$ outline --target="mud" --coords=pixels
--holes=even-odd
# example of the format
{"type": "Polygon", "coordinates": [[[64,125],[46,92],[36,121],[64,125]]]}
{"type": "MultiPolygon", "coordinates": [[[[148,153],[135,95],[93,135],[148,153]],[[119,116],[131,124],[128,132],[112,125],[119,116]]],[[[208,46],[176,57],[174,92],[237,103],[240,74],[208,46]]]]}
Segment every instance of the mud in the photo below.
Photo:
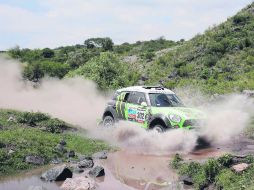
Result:
{"type": "MultiPolygon", "coordinates": [[[[169,164],[170,160],[175,153],[160,156],[139,154],[140,153],[132,153],[126,150],[123,150],[108,154],[108,159],[97,161],[96,165],[101,165],[104,167],[106,176],[95,179],[98,185],[97,190],[128,190],[132,189],[145,190],[153,190],[190,189],[178,181],[178,176],[174,170],[170,169],[169,164]]],[[[254,140],[248,139],[243,135],[241,135],[232,139],[231,143],[224,145],[213,145],[213,147],[204,148],[195,150],[187,154],[182,155],[185,161],[196,161],[203,162],[212,157],[218,157],[226,153],[230,153],[238,155],[249,154],[254,154],[254,140]]],[[[53,166],[49,166],[26,172],[15,176],[0,178],[0,190],[27,190],[30,185],[39,185],[51,190],[60,190],[61,183],[51,183],[45,182],[40,179],[40,174],[53,166]]],[[[74,174],[74,177],[82,175],[86,175],[87,171],[82,174],[74,174]]]]}

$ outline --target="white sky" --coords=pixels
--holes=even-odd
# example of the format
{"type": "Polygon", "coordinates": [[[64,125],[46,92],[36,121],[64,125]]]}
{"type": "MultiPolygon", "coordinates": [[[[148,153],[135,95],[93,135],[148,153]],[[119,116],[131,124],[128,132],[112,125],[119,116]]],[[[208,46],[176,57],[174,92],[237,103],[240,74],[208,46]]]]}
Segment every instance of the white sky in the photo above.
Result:
{"type": "Polygon", "coordinates": [[[163,36],[170,40],[189,39],[199,33],[201,33],[210,26],[221,23],[253,1],[251,0],[157,0],[0,0],[0,50],[8,49],[17,45],[23,48],[27,47],[32,48],[54,47],[67,45],[82,44],[85,39],[92,37],[111,37],[116,44],[126,42],[131,42],[154,39],[163,36]]]}

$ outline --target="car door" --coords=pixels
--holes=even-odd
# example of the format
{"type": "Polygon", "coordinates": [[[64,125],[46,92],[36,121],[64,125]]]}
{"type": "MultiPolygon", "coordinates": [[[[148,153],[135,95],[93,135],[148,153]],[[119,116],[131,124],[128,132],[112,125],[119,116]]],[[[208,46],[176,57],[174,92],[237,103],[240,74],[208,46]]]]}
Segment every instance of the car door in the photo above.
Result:
{"type": "Polygon", "coordinates": [[[140,92],[130,92],[127,98],[127,101],[125,107],[125,116],[126,120],[138,123],[141,126],[145,128],[147,128],[147,121],[146,116],[147,118],[147,101],[144,93],[140,92]],[[146,105],[144,105],[145,102],[146,104],[146,105]],[[143,103],[143,105],[141,105],[142,103],[143,103]]]}
{"type": "Polygon", "coordinates": [[[129,94],[129,92],[122,92],[117,96],[116,100],[116,104],[115,106],[118,119],[122,120],[126,120],[125,113],[126,102],[129,94]]]}

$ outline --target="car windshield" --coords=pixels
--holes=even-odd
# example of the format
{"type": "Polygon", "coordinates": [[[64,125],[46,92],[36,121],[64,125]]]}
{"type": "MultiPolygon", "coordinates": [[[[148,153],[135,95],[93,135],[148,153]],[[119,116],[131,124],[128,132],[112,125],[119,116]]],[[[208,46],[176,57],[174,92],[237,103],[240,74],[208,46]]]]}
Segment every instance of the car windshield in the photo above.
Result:
{"type": "Polygon", "coordinates": [[[150,103],[151,101],[151,106],[156,107],[182,107],[184,106],[180,99],[174,94],[155,93],[149,93],[150,103]]]}

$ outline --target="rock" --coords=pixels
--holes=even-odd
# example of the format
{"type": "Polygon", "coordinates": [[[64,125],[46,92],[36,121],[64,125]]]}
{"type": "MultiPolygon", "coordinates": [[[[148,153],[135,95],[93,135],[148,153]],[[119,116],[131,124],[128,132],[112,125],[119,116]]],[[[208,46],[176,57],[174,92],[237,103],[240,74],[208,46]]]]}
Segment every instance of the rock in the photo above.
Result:
{"type": "Polygon", "coordinates": [[[146,76],[141,76],[141,81],[147,81],[149,78],[146,76]]]}
{"type": "Polygon", "coordinates": [[[254,97],[254,90],[243,90],[243,92],[242,93],[247,96],[250,97],[254,97]]]}
{"type": "Polygon", "coordinates": [[[39,127],[39,129],[43,131],[47,131],[47,128],[43,126],[39,127]]]}
{"type": "Polygon", "coordinates": [[[184,181],[182,182],[186,185],[193,185],[193,180],[190,176],[186,175],[182,175],[184,176],[180,176],[179,180],[182,181],[184,181]]]}
{"type": "Polygon", "coordinates": [[[58,144],[55,148],[55,150],[61,153],[66,153],[67,151],[65,147],[61,144],[58,144]]]}
{"type": "Polygon", "coordinates": [[[130,55],[132,56],[127,56],[123,57],[123,61],[128,63],[132,64],[136,62],[137,62],[138,58],[136,55],[130,55]]]}
{"type": "Polygon", "coordinates": [[[46,181],[63,181],[67,178],[72,178],[72,174],[73,175],[71,170],[65,166],[57,166],[59,167],[55,167],[47,171],[41,175],[41,179],[42,179],[46,181]]]}
{"type": "Polygon", "coordinates": [[[51,160],[51,163],[54,164],[58,164],[62,163],[62,159],[58,158],[55,158],[51,160]]]}
{"type": "Polygon", "coordinates": [[[65,146],[67,144],[65,140],[62,139],[59,144],[65,146]]]}
{"type": "Polygon", "coordinates": [[[65,180],[63,184],[62,184],[60,188],[64,190],[90,190],[95,189],[95,184],[96,186],[94,179],[88,178],[89,177],[79,176],[81,177],[76,177],[71,179],[69,178],[65,180]]]}
{"type": "Polygon", "coordinates": [[[74,159],[69,159],[66,161],[72,164],[78,164],[78,161],[74,159]]]}
{"type": "Polygon", "coordinates": [[[232,163],[232,165],[236,165],[240,163],[244,162],[245,158],[246,160],[246,155],[238,155],[236,156],[237,155],[233,156],[232,161],[231,165],[232,163]]]}
{"type": "Polygon", "coordinates": [[[92,159],[85,159],[83,160],[78,163],[78,167],[81,168],[92,168],[94,165],[94,163],[92,159]]]}
{"type": "Polygon", "coordinates": [[[158,84],[164,86],[165,80],[163,79],[161,79],[158,81],[160,83],[158,84]]]}
{"type": "Polygon", "coordinates": [[[169,76],[168,74],[168,79],[174,79],[178,77],[178,72],[177,71],[173,71],[169,76]]]}
{"type": "Polygon", "coordinates": [[[102,152],[98,152],[92,155],[92,158],[97,159],[107,159],[107,153],[109,152],[105,151],[100,151],[102,152]]]}
{"type": "Polygon", "coordinates": [[[92,177],[98,177],[105,176],[104,168],[100,166],[96,166],[96,167],[91,170],[90,170],[88,174],[92,177]]]}
{"type": "Polygon", "coordinates": [[[70,157],[68,158],[73,157],[71,158],[75,157],[75,152],[72,150],[71,150],[67,153],[67,157],[70,157]]]}
{"type": "Polygon", "coordinates": [[[73,170],[74,173],[83,173],[84,171],[84,169],[77,167],[76,166],[73,170]]]}
{"type": "Polygon", "coordinates": [[[47,189],[42,186],[29,186],[28,190],[45,190],[47,189]]]}
{"type": "Polygon", "coordinates": [[[85,160],[92,160],[92,157],[90,156],[83,155],[79,155],[79,159],[80,161],[85,160]]]}
{"type": "Polygon", "coordinates": [[[232,168],[236,173],[240,173],[244,171],[250,167],[250,165],[246,163],[241,163],[239,164],[233,165],[232,168]]]}
{"type": "Polygon", "coordinates": [[[12,116],[10,116],[7,121],[10,122],[16,121],[14,120],[16,119],[12,116]]]}
{"type": "Polygon", "coordinates": [[[25,157],[25,162],[30,164],[39,165],[44,165],[45,161],[44,158],[40,157],[42,156],[33,155],[29,155],[25,157]]]}
{"type": "Polygon", "coordinates": [[[14,153],[15,151],[11,149],[8,151],[8,155],[10,155],[14,153]]]}

